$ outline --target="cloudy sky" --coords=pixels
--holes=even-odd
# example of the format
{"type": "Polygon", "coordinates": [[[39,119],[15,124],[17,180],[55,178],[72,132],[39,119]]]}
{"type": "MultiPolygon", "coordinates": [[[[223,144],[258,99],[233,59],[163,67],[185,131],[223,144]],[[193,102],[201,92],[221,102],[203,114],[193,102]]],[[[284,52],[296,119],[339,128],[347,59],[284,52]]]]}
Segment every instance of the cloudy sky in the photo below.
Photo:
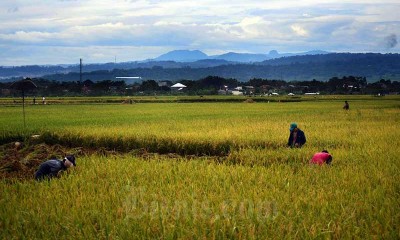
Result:
{"type": "Polygon", "coordinates": [[[203,0],[190,1],[179,0],[0,0],[0,65],[20,65],[78,63],[81,57],[85,63],[123,61],[142,60],[155,57],[172,50],[182,49],[191,50],[200,50],[209,55],[225,53],[230,51],[252,53],[267,53],[272,50],[280,52],[301,52],[313,50],[322,50],[340,52],[361,52],[400,53],[399,41],[400,33],[400,1],[396,0],[203,0]]]}

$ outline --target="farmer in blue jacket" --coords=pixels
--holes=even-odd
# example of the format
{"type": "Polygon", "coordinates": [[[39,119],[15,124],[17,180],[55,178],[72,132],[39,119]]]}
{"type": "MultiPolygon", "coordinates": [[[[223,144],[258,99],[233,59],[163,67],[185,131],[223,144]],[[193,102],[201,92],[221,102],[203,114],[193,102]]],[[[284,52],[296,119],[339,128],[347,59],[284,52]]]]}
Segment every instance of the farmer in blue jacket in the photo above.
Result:
{"type": "Polygon", "coordinates": [[[294,147],[299,148],[306,143],[306,139],[305,135],[303,131],[299,129],[296,123],[291,123],[290,128],[290,135],[288,141],[288,146],[293,148],[294,147]]]}
{"type": "Polygon", "coordinates": [[[40,165],[38,170],[35,174],[35,179],[39,181],[41,180],[48,179],[55,177],[57,177],[61,171],[64,171],[72,166],[76,166],[75,157],[72,155],[68,155],[62,160],[53,159],[45,162],[40,165]]]}

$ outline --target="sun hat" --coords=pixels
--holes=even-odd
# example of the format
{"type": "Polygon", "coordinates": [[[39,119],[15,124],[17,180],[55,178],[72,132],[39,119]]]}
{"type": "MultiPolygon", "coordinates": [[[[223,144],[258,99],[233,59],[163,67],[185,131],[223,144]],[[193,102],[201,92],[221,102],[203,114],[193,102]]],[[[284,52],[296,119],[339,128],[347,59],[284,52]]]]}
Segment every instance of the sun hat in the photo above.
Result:
{"type": "Polygon", "coordinates": [[[69,161],[75,166],[76,166],[75,157],[73,155],[69,155],[64,158],[69,161]]]}
{"type": "Polygon", "coordinates": [[[296,127],[297,129],[297,123],[294,122],[290,124],[290,131],[293,131],[296,127]]]}

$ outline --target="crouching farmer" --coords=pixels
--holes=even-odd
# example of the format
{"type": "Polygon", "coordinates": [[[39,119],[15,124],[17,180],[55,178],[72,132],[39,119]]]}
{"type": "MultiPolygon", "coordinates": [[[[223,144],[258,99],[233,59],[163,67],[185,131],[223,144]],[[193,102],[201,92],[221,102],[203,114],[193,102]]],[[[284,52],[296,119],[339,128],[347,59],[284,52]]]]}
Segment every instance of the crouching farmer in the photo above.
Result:
{"type": "Polygon", "coordinates": [[[64,171],[72,166],[76,166],[75,157],[72,155],[68,155],[62,160],[53,159],[45,162],[40,165],[38,170],[35,174],[35,179],[39,181],[41,180],[48,179],[55,177],[58,177],[61,171],[64,171]]]}
{"type": "Polygon", "coordinates": [[[315,164],[322,165],[325,163],[329,165],[332,161],[333,159],[332,157],[327,150],[323,150],[322,152],[315,153],[311,160],[310,161],[311,164],[315,164]]]}
{"type": "Polygon", "coordinates": [[[291,123],[290,128],[290,133],[287,145],[292,148],[300,148],[306,143],[306,139],[305,135],[303,131],[299,129],[296,123],[291,123]]]}

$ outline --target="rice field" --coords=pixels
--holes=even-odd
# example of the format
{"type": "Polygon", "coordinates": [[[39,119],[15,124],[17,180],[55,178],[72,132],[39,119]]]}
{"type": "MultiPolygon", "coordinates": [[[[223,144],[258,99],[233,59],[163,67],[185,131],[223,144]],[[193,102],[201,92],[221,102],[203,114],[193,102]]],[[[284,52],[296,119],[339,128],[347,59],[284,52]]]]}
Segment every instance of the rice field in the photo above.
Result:
{"type": "Polygon", "coordinates": [[[71,149],[92,149],[91,154],[77,153],[77,167],[70,170],[60,178],[47,182],[37,182],[31,179],[0,179],[0,239],[20,238],[107,239],[211,239],[352,238],[398,239],[400,235],[400,176],[399,149],[400,97],[364,98],[351,96],[349,112],[342,109],[344,98],[308,99],[299,102],[267,101],[251,103],[237,102],[204,102],[200,103],[160,102],[130,104],[94,104],[62,103],[25,107],[27,127],[23,127],[21,105],[8,104],[0,105],[0,143],[5,144],[19,140],[28,143],[31,135],[40,134],[40,143],[65,146],[71,149]],[[296,122],[306,135],[308,143],[301,149],[286,148],[290,122],[296,122]],[[333,156],[332,166],[312,166],[308,163],[313,154],[326,148],[333,156]],[[138,150],[149,154],[137,154],[138,150]]]}

